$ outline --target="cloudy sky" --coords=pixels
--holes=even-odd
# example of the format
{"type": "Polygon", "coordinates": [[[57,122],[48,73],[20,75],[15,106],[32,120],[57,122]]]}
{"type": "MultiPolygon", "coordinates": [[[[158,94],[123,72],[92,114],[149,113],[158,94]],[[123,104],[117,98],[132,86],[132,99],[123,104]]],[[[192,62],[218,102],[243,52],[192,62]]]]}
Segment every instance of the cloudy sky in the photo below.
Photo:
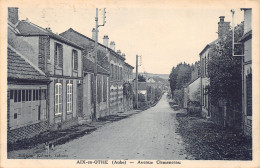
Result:
{"type": "MultiPolygon", "coordinates": [[[[141,8],[131,8],[121,7],[123,8],[107,7],[107,14],[106,25],[99,28],[99,42],[103,42],[102,38],[105,34],[109,36],[109,41],[115,41],[116,45],[116,50],[120,49],[126,56],[126,61],[135,67],[135,62],[136,54],[142,55],[142,66],[139,68],[141,72],[169,74],[172,67],[181,62],[192,63],[199,60],[199,53],[206,45],[217,38],[217,31],[219,16],[226,16],[225,21],[231,21],[231,15],[230,8],[212,8],[214,7],[192,8],[185,7],[179,8],[170,7],[164,8],[157,7],[141,8]]],[[[44,28],[50,27],[54,33],[61,33],[70,28],[72,28],[81,33],[86,35],[91,38],[91,31],[95,24],[95,8],[84,8],[79,7],[55,8],[34,7],[34,8],[19,7],[19,19],[23,20],[27,18],[32,22],[44,28]]],[[[236,24],[243,20],[243,13],[239,8],[235,8],[236,12],[236,24]]],[[[102,22],[102,12],[100,12],[100,25],[102,22]]]]}

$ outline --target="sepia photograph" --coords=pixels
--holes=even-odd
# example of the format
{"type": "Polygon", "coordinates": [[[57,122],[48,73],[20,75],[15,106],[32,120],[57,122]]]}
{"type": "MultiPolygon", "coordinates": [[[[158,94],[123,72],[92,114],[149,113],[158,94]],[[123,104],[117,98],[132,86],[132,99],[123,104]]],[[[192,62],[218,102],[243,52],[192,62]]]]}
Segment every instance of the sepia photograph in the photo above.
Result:
{"type": "Polygon", "coordinates": [[[95,166],[162,167],[217,167],[221,165],[227,167],[259,167],[259,74],[259,2],[255,1],[233,1],[220,3],[204,1],[197,3],[187,3],[165,1],[161,3],[154,1],[137,2],[131,6],[129,1],[105,2],[101,5],[91,1],[54,1],[52,5],[47,1],[32,2],[27,1],[14,3],[0,0],[1,14],[1,71],[3,75],[1,81],[1,154],[0,167],[51,167],[57,165],[68,167],[84,166],[91,167],[95,166]]]}

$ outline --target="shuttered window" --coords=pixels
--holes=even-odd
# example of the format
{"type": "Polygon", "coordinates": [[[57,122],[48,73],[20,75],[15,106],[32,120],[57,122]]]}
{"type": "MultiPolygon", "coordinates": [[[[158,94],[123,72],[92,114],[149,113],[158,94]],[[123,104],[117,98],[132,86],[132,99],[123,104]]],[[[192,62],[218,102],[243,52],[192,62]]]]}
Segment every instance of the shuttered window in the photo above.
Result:
{"type": "Polygon", "coordinates": [[[246,80],[246,97],[247,103],[246,101],[247,105],[247,116],[252,116],[252,74],[248,74],[250,75],[247,75],[246,80]]]}
{"type": "Polygon", "coordinates": [[[105,76],[103,76],[103,102],[106,102],[107,100],[107,77],[105,76]]]}
{"type": "Polygon", "coordinates": [[[61,68],[63,68],[63,46],[61,44],[57,43],[55,43],[55,50],[54,61],[55,65],[61,68]]]}
{"type": "Polygon", "coordinates": [[[72,64],[73,70],[76,70],[77,72],[78,68],[78,52],[76,50],[72,50],[72,64]]]}

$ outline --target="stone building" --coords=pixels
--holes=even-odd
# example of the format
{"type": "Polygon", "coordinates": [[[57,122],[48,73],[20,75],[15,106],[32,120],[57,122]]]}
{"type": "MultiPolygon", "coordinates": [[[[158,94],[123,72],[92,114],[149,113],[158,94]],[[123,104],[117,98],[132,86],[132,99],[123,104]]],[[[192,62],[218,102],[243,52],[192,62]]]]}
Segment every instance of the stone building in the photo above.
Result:
{"type": "Polygon", "coordinates": [[[34,136],[42,132],[47,130],[49,125],[48,114],[47,91],[48,85],[50,81],[42,71],[31,62],[24,56],[12,47],[13,46],[8,45],[7,62],[8,73],[7,78],[8,83],[7,98],[7,128],[8,134],[7,138],[8,142],[14,142],[20,139],[29,138],[34,136]]]}
{"type": "Polygon", "coordinates": [[[191,107],[196,107],[196,109],[199,105],[200,99],[201,94],[200,93],[201,82],[200,73],[200,62],[195,62],[191,67],[191,81],[185,85],[183,89],[184,93],[184,98],[183,103],[184,103],[183,107],[188,109],[191,107]]]}
{"type": "Polygon", "coordinates": [[[209,118],[211,117],[210,108],[209,91],[208,89],[210,85],[210,79],[208,76],[208,62],[210,58],[211,45],[212,46],[218,41],[216,40],[206,45],[204,49],[200,52],[200,70],[201,74],[200,83],[201,87],[200,85],[201,92],[200,90],[201,98],[200,102],[201,108],[201,115],[205,118],[209,118]]]}
{"type": "MultiPolygon", "coordinates": [[[[123,88],[123,103],[124,111],[128,111],[133,109],[133,97],[134,99],[133,90],[133,71],[134,67],[129,64],[125,62],[123,68],[123,83],[124,81],[123,88]]],[[[125,57],[125,54],[122,54],[123,57],[125,57]]]]}
{"type": "Polygon", "coordinates": [[[210,59],[212,52],[211,46],[212,47],[229,32],[230,32],[230,22],[225,22],[225,16],[219,16],[220,20],[218,23],[218,38],[212,42],[206,45],[204,49],[200,52],[200,64],[201,84],[201,92],[200,90],[201,96],[201,112],[202,116],[206,118],[210,118],[212,117],[210,100],[209,91],[210,83],[210,79],[208,75],[208,63],[210,59]]]}
{"type": "MultiPolygon", "coordinates": [[[[98,57],[97,64],[97,79],[96,77],[97,83],[97,95],[96,114],[94,111],[94,96],[95,92],[94,85],[94,74],[95,64],[94,45],[95,41],[92,39],[70,28],[66,31],[60,34],[62,36],[67,39],[76,43],[84,48],[83,53],[83,113],[82,120],[91,120],[106,116],[110,114],[109,111],[109,65],[108,56],[109,52],[105,46],[99,43],[98,44],[97,59],[98,57]]],[[[95,37],[94,30],[93,32],[93,39],[95,37]]]]}
{"type": "Polygon", "coordinates": [[[78,116],[81,116],[82,106],[82,88],[83,90],[82,81],[82,48],[76,44],[52,32],[50,28],[43,28],[30,22],[28,19],[24,20],[18,20],[18,8],[8,8],[9,13],[8,17],[9,21],[8,40],[9,45],[23,55],[36,67],[42,71],[51,82],[48,84],[46,97],[47,103],[46,115],[49,122],[49,129],[62,129],[77,124],[78,116]]]}
{"type": "MultiPolygon", "coordinates": [[[[125,62],[125,54],[122,54],[120,50],[115,51],[115,42],[111,41],[109,46],[109,38],[105,35],[103,38],[103,44],[98,43],[98,52],[97,50],[98,58],[97,63],[99,77],[104,79],[100,80],[103,87],[98,88],[97,90],[102,92],[103,97],[101,102],[98,102],[97,109],[97,118],[112,114],[114,114],[118,112],[122,112],[130,108],[131,105],[130,100],[124,101],[123,92],[123,84],[127,82],[131,83],[132,77],[132,71],[133,67],[125,62]],[[124,108],[124,102],[129,102],[129,108],[124,108]]],[[[60,34],[62,36],[76,43],[84,48],[83,53],[83,59],[90,64],[94,64],[94,49],[95,29],[92,30],[92,39],[70,28],[66,31],[60,34]]],[[[91,69],[88,65],[84,63],[83,70],[84,68],[84,100],[87,103],[83,103],[84,105],[84,116],[88,118],[93,114],[93,102],[91,103],[93,95],[93,89],[91,89],[91,78],[93,78],[93,68],[91,69]]]]}

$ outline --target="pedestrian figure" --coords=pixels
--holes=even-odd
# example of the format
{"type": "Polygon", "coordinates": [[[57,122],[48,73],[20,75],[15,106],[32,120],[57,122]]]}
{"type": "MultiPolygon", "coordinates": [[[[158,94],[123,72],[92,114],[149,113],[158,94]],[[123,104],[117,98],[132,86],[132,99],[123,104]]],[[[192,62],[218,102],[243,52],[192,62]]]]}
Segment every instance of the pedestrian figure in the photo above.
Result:
{"type": "Polygon", "coordinates": [[[49,151],[50,149],[49,142],[45,142],[45,147],[46,155],[50,156],[49,155],[49,151]]]}

